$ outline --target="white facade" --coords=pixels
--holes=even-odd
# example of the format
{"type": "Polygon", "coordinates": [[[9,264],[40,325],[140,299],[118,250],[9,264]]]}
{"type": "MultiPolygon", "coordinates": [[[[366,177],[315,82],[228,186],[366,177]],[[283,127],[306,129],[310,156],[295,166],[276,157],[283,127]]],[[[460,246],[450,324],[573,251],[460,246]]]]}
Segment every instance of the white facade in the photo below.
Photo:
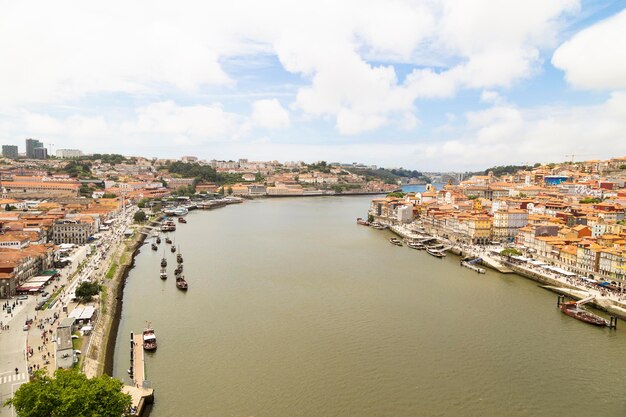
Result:
{"type": "Polygon", "coordinates": [[[78,157],[83,156],[83,152],[77,149],[58,149],[56,152],[56,156],[60,158],[74,158],[78,157]]]}

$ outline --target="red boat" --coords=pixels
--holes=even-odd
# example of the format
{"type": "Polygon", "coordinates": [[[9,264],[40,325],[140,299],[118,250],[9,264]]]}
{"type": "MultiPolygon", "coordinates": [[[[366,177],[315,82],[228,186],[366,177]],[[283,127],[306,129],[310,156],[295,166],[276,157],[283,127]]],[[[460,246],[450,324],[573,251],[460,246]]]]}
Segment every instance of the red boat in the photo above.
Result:
{"type": "Polygon", "coordinates": [[[369,224],[371,223],[361,218],[357,218],[357,224],[367,226],[371,225],[369,224]]]}
{"type": "Polygon", "coordinates": [[[567,302],[563,302],[559,307],[562,312],[567,315],[575,318],[584,322],[597,326],[602,327],[606,327],[608,324],[606,320],[599,316],[584,309],[579,307],[575,301],[571,301],[567,302]]]}

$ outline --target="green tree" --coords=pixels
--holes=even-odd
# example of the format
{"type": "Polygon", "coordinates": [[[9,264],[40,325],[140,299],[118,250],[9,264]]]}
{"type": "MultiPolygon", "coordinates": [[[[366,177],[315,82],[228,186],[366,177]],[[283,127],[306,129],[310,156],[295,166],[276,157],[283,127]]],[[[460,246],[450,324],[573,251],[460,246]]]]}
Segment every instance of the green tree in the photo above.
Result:
{"type": "Polygon", "coordinates": [[[144,211],[143,210],[139,210],[134,214],[133,219],[135,223],[142,223],[146,221],[147,217],[144,211]]]}
{"type": "Polygon", "coordinates": [[[44,371],[36,371],[30,382],[21,385],[12,397],[3,404],[14,406],[17,416],[22,417],[79,416],[84,417],[120,417],[126,414],[131,404],[131,397],[121,391],[123,384],[120,380],[104,375],[89,379],[83,374],[75,370],[68,370],[60,369],[54,372],[54,377],[48,377],[44,371]]]}
{"type": "Polygon", "coordinates": [[[499,255],[511,257],[512,256],[520,256],[522,253],[516,249],[514,248],[509,248],[502,250],[499,255]]]}
{"type": "Polygon", "coordinates": [[[228,187],[227,190],[228,195],[232,195],[233,191],[232,187],[228,187]]]}
{"type": "Polygon", "coordinates": [[[117,196],[116,194],[112,193],[104,193],[102,197],[103,198],[116,198],[117,196]]]}
{"type": "Polygon", "coordinates": [[[75,292],[76,297],[82,301],[88,301],[95,295],[99,294],[99,287],[97,283],[89,282],[81,282],[77,287],[75,292]]]}
{"type": "Polygon", "coordinates": [[[391,192],[393,193],[388,193],[387,196],[388,197],[403,198],[406,194],[402,192],[391,192]]]}

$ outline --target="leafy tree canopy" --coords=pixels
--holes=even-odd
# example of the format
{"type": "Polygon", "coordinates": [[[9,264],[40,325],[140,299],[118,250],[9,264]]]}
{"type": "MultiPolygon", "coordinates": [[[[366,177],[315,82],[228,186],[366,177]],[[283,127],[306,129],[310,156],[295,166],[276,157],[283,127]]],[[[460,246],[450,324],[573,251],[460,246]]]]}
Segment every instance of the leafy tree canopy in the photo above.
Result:
{"type": "Polygon", "coordinates": [[[76,297],[83,301],[87,301],[91,299],[95,295],[99,294],[99,287],[97,283],[87,282],[81,282],[77,287],[75,291],[76,297]]]}
{"type": "Polygon", "coordinates": [[[143,210],[139,210],[134,214],[133,219],[135,223],[142,223],[146,221],[147,217],[144,211],[143,210]]]}
{"type": "Polygon", "coordinates": [[[47,376],[44,371],[37,371],[31,381],[21,385],[12,398],[6,401],[4,405],[12,405],[18,417],[55,417],[70,416],[93,417],[121,417],[127,412],[131,404],[131,397],[121,391],[123,382],[105,375],[89,379],[83,374],[75,370],[68,370],[60,369],[54,372],[54,377],[47,376]]]}

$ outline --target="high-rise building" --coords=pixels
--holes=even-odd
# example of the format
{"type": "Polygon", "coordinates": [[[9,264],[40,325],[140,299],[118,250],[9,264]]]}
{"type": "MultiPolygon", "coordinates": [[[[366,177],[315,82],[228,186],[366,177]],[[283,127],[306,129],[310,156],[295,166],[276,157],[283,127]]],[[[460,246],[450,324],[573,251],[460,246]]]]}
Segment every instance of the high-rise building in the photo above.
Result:
{"type": "MultiPolygon", "coordinates": [[[[30,159],[36,159],[35,153],[35,149],[40,148],[44,148],[44,144],[38,140],[30,138],[25,140],[26,146],[26,157],[30,159]]],[[[46,156],[47,158],[47,154],[46,152],[46,156]]],[[[46,158],[42,158],[40,159],[44,159],[46,158]]]]}
{"type": "Polygon", "coordinates": [[[75,158],[83,156],[83,152],[77,149],[58,149],[56,152],[56,156],[60,158],[75,158]]]}
{"type": "Polygon", "coordinates": [[[14,145],[3,145],[2,148],[2,155],[7,158],[17,159],[19,155],[18,152],[18,147],[14,145]]]}
{"type": "Polygon", "coordinates": [[[37,147],[33,149],[33,153],[34,153],[33,159],[47,159],[48,157],[48,153],[46,148],[44,147],[37,147]]]}

